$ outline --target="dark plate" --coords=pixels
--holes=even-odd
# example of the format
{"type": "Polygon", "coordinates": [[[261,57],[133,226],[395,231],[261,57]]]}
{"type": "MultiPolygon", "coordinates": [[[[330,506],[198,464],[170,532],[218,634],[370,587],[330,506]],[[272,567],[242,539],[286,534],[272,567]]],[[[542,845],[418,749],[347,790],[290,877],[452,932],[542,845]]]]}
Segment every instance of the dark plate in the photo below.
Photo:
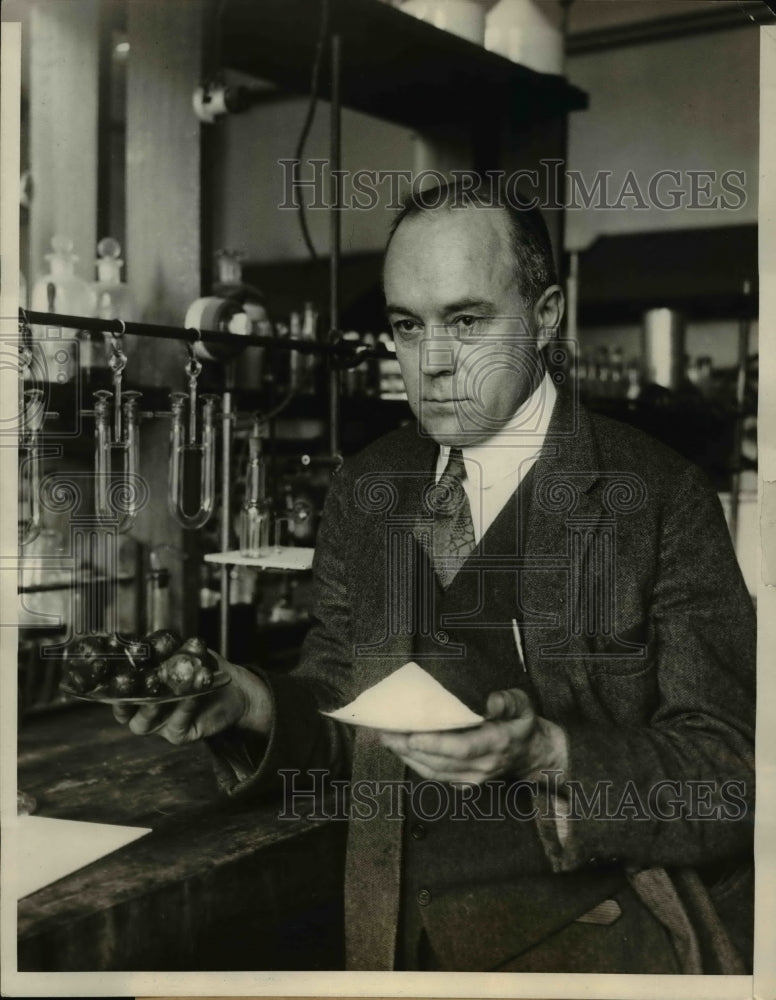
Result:
{"type": "Polygon", "coordinates": [[[137,696],[111,697],[99,689],[89,692],[76,692],[64,682],[60,685],[60,691],[76,699],[112,705],[129,705],[162,704],[178,702],[192,698],[203,697],[226,686],[231,680],[231,676],[224,671],[218,671],[214,674],[213,682],[209,688],[198,692],[180,695],[170,694],[154,696],[137,696]]]}

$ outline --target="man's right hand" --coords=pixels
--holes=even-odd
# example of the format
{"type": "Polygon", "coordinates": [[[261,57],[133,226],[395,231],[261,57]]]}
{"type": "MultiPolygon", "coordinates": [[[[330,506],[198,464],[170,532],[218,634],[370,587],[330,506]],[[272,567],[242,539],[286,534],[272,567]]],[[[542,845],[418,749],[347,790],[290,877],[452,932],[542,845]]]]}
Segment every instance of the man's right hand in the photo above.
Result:
{"type": "Polygon", "coordinates": [[[259,677],[241,666],[230,663],[211,651],[220,669],[232,676],[231,682],[211,695],[189,698],[173,704],[115,705],[112,710],[116,720],[138,735],[157,734],[172,744],[178,745],[212,736],[232,726],[268,736],[272,723],[272,697],[266,683],[259,677]]]}

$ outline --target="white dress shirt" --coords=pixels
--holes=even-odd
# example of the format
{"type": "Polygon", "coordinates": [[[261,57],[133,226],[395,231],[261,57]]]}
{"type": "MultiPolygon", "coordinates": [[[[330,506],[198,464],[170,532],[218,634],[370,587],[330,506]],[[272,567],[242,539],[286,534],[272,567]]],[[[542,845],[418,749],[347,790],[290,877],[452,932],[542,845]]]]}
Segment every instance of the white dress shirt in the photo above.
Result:
{"type": "MultiPolygon", "coordinates": [[[[467,474],[464,483],[470,506],[476,543],[481,539],[534,464],[543,446],[557,394],[552,378],[548,372],[540,384],[516,412],[507,424],[485,441],[461,448],[467,474]]],[[[443,445],[440,449],[436,469],[437,482],[446,468],[451,448],[443,445]]]]}

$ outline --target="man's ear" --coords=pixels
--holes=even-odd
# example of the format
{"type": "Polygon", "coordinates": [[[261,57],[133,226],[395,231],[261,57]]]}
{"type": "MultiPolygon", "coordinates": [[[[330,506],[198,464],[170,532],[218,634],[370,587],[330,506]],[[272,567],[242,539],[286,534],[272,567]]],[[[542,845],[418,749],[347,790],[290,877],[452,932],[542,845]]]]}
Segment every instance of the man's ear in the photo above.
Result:
{"type": "Polygon", "coordinates": [[[565,302],[563,290],[559,285],[552,285],[547,288],[538,299],[533,308],[533,318],[537,332],[537,345],[540,350],[555,336],[564,316],[565,302]]]}

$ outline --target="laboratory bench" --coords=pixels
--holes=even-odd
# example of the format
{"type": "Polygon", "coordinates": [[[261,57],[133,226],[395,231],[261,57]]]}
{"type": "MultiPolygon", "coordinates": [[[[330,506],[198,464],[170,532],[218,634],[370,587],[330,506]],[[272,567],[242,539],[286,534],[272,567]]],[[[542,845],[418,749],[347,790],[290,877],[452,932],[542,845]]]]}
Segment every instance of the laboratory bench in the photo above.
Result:
{"type": "Polygon", "coordinates": [[[151,832],[119,850],[21,899],[18,905],[18,971],[337,970],[343,967],[342,900],[345,822],[305,818],[280,818],[280,802],[231,800],[218,790],[207,747],[199,743],[176,748],[157,736],[137,737],[114,721],[109,706],[76,705],[25,720],[19,730],[18,786],[37,801],[35,815],[89,822],[151,828],[151,832]]]}

